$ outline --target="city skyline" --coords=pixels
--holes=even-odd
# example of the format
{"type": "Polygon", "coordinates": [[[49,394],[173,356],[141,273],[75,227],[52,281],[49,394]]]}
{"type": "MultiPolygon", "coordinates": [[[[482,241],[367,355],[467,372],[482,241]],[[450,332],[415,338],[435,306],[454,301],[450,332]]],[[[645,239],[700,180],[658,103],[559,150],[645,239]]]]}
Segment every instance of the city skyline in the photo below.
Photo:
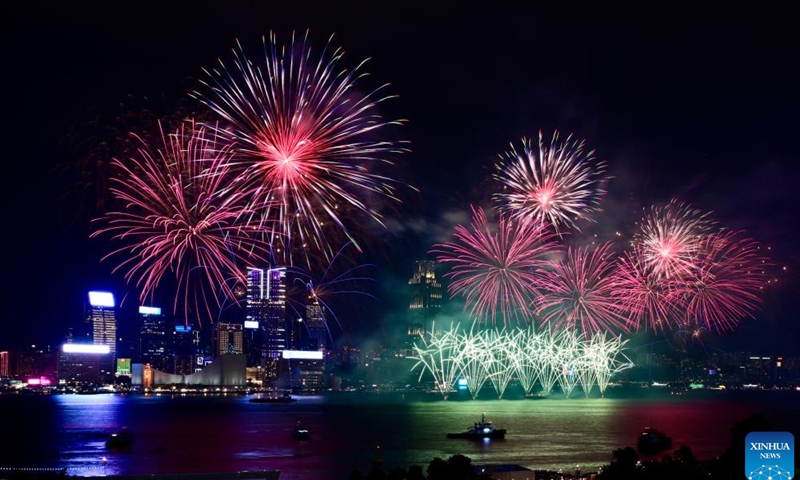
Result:
{"type": "MultiPolygon", "coordinates": [[[[103,257],[109,252],[103,241],[89,238],[86,219],[67,195],[71,177],[63,168],[78,159],[82,130],[93,120],[106,123],[126,101],[165,115],[217,58],[227,58],[237,39],[256,52],[262,36],[274,31],[282,38],[310,29],[310,37],[321,44],[333,33],[350,66],[369,56],[368,70],[375,78],[373,88],[387,81],[396,97],[380,108],[384,117],[409,119],[392,133],[409,142],[410,151],[396,157],[396,175],[420,191],[403,191],[404,203],[384,219],[388,228],[368,227],[357,263],[376,265],[375,283],[367,282],[375,300],[362,296],[352,300],[368,311],[349,314],[341,329],[365,338],[392,330],[407,308],[394,293],[407,284],[414,260],[430,259],[432,245],[450,240],[454,226],[468,222],[470,206],[484,201],[495,159],[519,138],[558,131],[581,138],[608,166],[607,194],[598,201],[599,210],[568,240],[579,245],[613,238],[625,246],[646,208],[678,198],[708,213],[728,229],[743,230],[770,251],[779,285],[771,286],[755,319],[745,319],[732,331],[714,337],[714,347],[797,348],[796,265],[798,211],[792,190],[798,179],[798,146],[791,132],[798,131],[797,67],[787,61],[799,46],[778,28],[766,30],[771,19],[734,10],[704,11],[686,19],[675,9],[659,19],[633,11],[587,11],[589,19],[558,8],[531,8],[514,14],[477,8],[431,9],[429,23],[408,10],[392,20],[366,10],[301,13],[288,8],[282,11],[219,9],[206,4],[193,13],[212,33],[188,45],[181,39],[196,26],[177,11],[163,10],[166,26],[137,11],[124,21],[112,7],[72,11],[23,12],[2,44],[24,75],[8,79],[15,94],[12,156],[18,158],[23,180],[10,189],[11,221],[22,233],[5,275],[12,320],[0,326],[0,349],[16,349],[79,318],[83,291],[111,290],[130,308],[136,308],[136,293],[103,257]],[[34,285],[44,272],[52,277],[40,318],[29,319],[25,306],[42,299],[34,285]],[[524,34],[525,16],[549,19],[543,36],[524,34]],[[599,31],[610,34],[592,45],[599,31]]],[[[444,315],[455,316],[459,308],[443,309],[444,315]]]]}

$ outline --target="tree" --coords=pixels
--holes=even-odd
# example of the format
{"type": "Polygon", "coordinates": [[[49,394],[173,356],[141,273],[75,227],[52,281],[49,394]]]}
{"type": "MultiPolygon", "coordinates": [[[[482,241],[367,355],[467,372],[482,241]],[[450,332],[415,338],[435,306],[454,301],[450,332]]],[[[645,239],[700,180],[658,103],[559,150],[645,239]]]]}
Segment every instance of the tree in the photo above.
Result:
{"type": "Polygon", "coordinates": [[[427,468],[427,480],[450,480],[449,476],[449,467],[446,461],[439,457],[435,457],[429,464],[427,468]]]}

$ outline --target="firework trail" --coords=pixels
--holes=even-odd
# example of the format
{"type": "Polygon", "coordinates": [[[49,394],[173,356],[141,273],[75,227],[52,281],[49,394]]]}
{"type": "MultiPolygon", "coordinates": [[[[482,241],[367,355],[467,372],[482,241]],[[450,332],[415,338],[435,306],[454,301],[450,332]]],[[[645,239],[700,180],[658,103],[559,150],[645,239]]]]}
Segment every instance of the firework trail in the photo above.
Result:
{"type": "Polygon", "coordinates": [[[461,294],[466,298],[465,310],[469,309],[472,317],[477,324],[485,322],[495,325],[499,316],[505,327],[513,320],[526,325],[533,315],[529,307],[537,280],[535,271],[544,265],[548,258],[558,251],[557,236],[542,222],[511,222],[501,214],[497,225],[490,224],[482,209],[472,207],[473,218],[471,229],[459,224],[454,231],[455,241],[435,245],[430,253],[437,254],[437,262],[453,264],[452,270],[444,275],[453,279],[448,289],[451,295],[461,294]]]}
{"type": "Polygon", "coordinates": [[[329,339],[333,341],[331,326],[334,322],[343,333],[345,330],[337,314],[337,300],[345,300],[356,295],[363,296],[376,300],[376,297],[361,287],[366,282],[374,282],[375,278],[369,272],[377,266],[370,264],[353,264],[349,259],[345,259],[345,250],[349,247],[353,247],[352,242],[341,247],[324,269],[316,270],[307,270],[294,266],[287,271],[293,277],[292,290],[287,296],[288,305],[297,315],[307,320],[306,325],[307,329],[313,328],[324,329],[329,339]],[[306,302],[299,302],[295,299],[305,297],[306,302]],[[321,319],[322,325],[313,325],[314,320],[319,324],[321,319]],[[301,289],[305,295],[300,295],[297,289],[301,289]]]}
{"type": "Polygon", "coordinates": [[[91,234],[91,238],[110,233],[112,240],[124,244],[105,256],[103,260],[120,255],[127,257],[113,271],[125,270],[125,280],[139,288],[141,302],[149,300],[166,276],[175,278],[179,294],[175,296],[173,312],[178,313],[179,302],[183,299],[183,312],[187,320],[204,313],[213,319],[212,306],[220,307],[223,299],[235,299],[231,277],[240,282],[245,280],[237,263],[253,259],[258,260],[267,254],[267,247],[252,237],[247,229],[235,223],[242,214],[243,196],[233,190],[219,196],[229,180],[228,170],[231,154],[230,147],[218,147],[218,137],[213,133],[192,123],[180,127],[174,135],[161,132],[162,148],[154,149],[140,138],[140,149],[127,160],[113,159],[114,175],[111,180],[111,192],[118,206],[96,220],[98,226],[91,234]]]}
{"type": "Polygon", "coordinates": [[[313,55],[307,31],[304,37],[293,37],[289,46],[279,46],[275,34],[263,39],[263,61],[255,63],[246,57],[239,43],[234,51],[234,67],[229,69],[220,60],[220,70],[207,71],[206,93],[194,92],[194,96],[219,115],[227,124],[224,131],[235,144],[235,159],[231,164],[238,177],[235,188],[245,190],[253,214],[246,222],[255,225],[270,220],[278,221],[271,243],[287,250],[300,247],[304,250],[320,250],[329,260],[336,251],[327,241],[329,226],[342,233],[360,249],[346,221],[352,219],[341,212],[346,209],[358,212],[383,225],[378,208],[379,200],[398,201],[394,180],[376,173],[380,164],[391,164],[387,157],[406,150],[392,142],[376,140],[375,136],[388,126],[402,124],[401,120],[384,122],[376,112],[377,104],[392,97],[380,95],[387,85],[383,85],[368,93],[360,93],[355,84],[368,74],[361,71],[366,60],[349,71],[340,66],[345,51],[330,46],[331,37],[319,55],[313,55]]]}
{"type": "Polygon", "coordinates": [[[708,218],[709,214],[701,212],[684,203],[673,199],[665,206],[653,206],[640,223],[640,229],[634,237],[634,243],[640,247],[640,252],[649,268],[657,275],[663,278],[671,279],[691,272],[696,266],[696,254],[705,235],[711,232],[713,222],[708,218]]]}
{"type": "Polygon", "coordinates": [[[680,308],[685,312],[685,319],[688,324],[722,332],[735,328],[739,321],[748,317],[752,318],[762,302],[761,293],[766,283],[765,271],[769,261],[759,253],[759,245],[754,240],[744,237],[739,233],[726,230],[717,234],[705,236],[698,246],[696,267],[680,278],[680,308]]]}
{"type": "Polygon", "coordinates": [[[634,246],[632,251],[625,252],[620,260],[614,275],[614,281],[615,285],[611,293],[613,299],[622,309],[628,317],[628,324],[631,330],[645,329],[649,328],[656,332],[668,330],[673,322],[680,317],[676,305],[675,283],[656,274],[651,266],[645,260],[640,247],[634,246]]]}
{"type": "Polygon", "coordinates": [[[610,331],[629,331],[629,326],[623,311],[613,297],[616,284],[613,274],[615,270],[614,252],[611,243],[605,242],[592,249],[586,248],[569,249],[565,259],[553,262],[550,268],[542,271],[541,284],[544,292],[535,299],[536,312],[543,324],[553,324],[588,335],[610,331]]]}
{"type": "Polygon", "coordinates": [[[584,152],[584,141],[571,140],[571,135],[559,143],[559,132],[555,132],[549,144],[545,143],[540,130],[538,151],[529,139],[522,138],[522,152],[517,151],[514,145],[496,161],[493,177],[501,183],[504,189],[502,193],[493,195],[504,211],[514,220],[535,219],[549,223],[558,231],[565,226],[580,230],[576,225],[576,219],[587,219],[590,213],[598,211],[599,200],[605,193],[602,187],[607,164],[595,159],[594,151],[584,152]]]}

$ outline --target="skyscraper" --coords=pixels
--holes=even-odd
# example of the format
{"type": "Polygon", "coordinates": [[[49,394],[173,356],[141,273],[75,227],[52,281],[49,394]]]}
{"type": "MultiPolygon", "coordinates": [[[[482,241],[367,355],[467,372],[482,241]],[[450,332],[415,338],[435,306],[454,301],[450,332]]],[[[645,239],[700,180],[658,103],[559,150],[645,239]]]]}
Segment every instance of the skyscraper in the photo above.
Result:
{"type": "Polygon", "coordinates": [[[109,347],[108,364],[101,365],[103,370],[107,375],[113,375],[115,369],[116,357],[117,331],[117,324],[115,314],[115,302],[113,294],[109,292],[97,291],[91,291],[88,293],[89,299],[89,305],[87,315],[87,323],[89,323],[92,334],[92,343],[95,345],[104,345],[109,347]]]}
{"type": "Polygon", "coordinates": [[[442,285],[436,280],[435,267],[435,262],[428,260],[417,260],[414,265],[412,276],[408,283],[411,295],[409,307],[409,316],[407,332],[409,336],[420,336],[431,330],[433,319],[440,309],[442,300],[442,285]]]}
{"type": "Polygon", "coordinates": [[[267,295],[266,326],[265,330],[266,336],[265,343],[266,359],[278,361],[281,357],[282,351],[286,349],[286,267],[270,269],[267,272],[267,295]]]}
{"type": "Polygon", "coordinates": [[[139,313],[140,326],[137,347],[137,363],[150,364],[152,368],[164,372],[171,372],[173,363],[171,343],[171,330],[168,326],[167,320],[158,307],[139,306],[139,313]]]}
{"type": "Polygon", "coordinates": [[[264,366],[264,341],[267,323],[268,281],[263,269],[248,267],[246,271],[246,306],[244,330],[244,348],[248,366],[264,366]]]}
{"type": "Polygon", "coordinates": [[[324,307],[319,301],[315,294],[311,293],[308,298],[305,315],[305,321],[309,339],[310,347],[320,350],[327,349],[327,339],[328,337],[324,307]]]}
{"type": "Polygon", "coordinates": [[[108,345],[112,356],[116,356],[116,343],[117,325],[115,315],[115,303],[113,294],[109,292],[89,291],[89,308],[87,314],[87,321],[90,325],[92,333],[92,340],[94,345],[108,345]]]}

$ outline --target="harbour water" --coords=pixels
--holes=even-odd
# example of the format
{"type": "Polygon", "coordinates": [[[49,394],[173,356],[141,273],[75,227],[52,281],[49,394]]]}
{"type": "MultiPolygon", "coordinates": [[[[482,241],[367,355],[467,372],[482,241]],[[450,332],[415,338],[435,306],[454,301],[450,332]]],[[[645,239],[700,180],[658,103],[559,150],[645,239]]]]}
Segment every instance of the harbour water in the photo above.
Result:
{"type": "Polygon", "coordinates": [[[297,397],[299,401],[288,404],[250,403],[247,395],[209,396],[99,394],[95,395],[0,395],[0,427],[6,447],[0,450],[0,468],[58,468],[74,476],[131,475],[280,470],[280,480],[345,479],[354,468],[367,472],[379,446],[385,467],[420,465],[425,468],[432,458],[464,454],[475,463],[512,463],[535,469],[594,470],[610,461],[614,449],[634,444],[640,431],[647,424],[664,431],[673,438],[673,449],[686,443],[699,459],[712,459],[722,454],[729,444],[731,426],[755,413],[764,413],[775,429],[800,433],[800,392],[717,392],[678,396],[663,394],[610,395],[606,398],[578,398],[455,400],[445,401],[435,395],[371,394],[346,393],[297,397]],[[509,432],[504,440],[477,441],[445,438],[447,432],[464,430],[483,415],[509,432]],[[108,434],[126,426],[136,435],[132,446],[124,451],[109,451],[104,444],[108,434]],[[290,434],[299,420],[312,432],[310,441],[295,441],[290,434]]]}

